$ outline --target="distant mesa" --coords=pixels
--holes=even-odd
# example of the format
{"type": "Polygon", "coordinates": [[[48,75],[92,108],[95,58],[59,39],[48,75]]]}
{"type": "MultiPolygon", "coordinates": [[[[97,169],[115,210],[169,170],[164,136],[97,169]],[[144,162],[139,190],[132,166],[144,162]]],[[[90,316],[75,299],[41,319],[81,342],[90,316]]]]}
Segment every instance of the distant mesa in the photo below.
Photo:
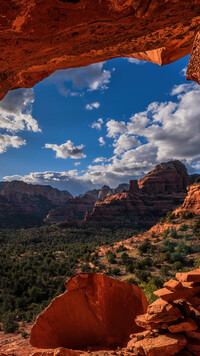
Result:
{"type": "Polygon", "coordinates": [[[153,225],[170,210],[174,209],[184,201],[187,192],[186,188],[192,181],[184,164],[177,160],[159,164],[143,178],[139,179],[139,183],[135,180],[131,180],[130,183],[129,191],[116,194],[112,196],[106,196],[103,201],[97,201],[94,206],[92,213],[86,216],[86,220],[89,224],[105,226],[122,226],[139,228],[144,227],[149,227],[153,225]]]}
{"type": "Polygon", "coordinates": [[[156,222],[170,210],[177,208],[184,201],[187,191],[187,187],[194,181],[199,179],[199,174],[189,176],[186,167],[179,160],[159,164],[143,178],[139,180],[131,180],[129,184],[121,184],[115,188],[111,188],[105,184],[101,189],[90,190],[80,196],[74,197],[67,191],[61,191],[55,188],[48,186],[28,184],[20,181],[4,182],[0,182],[0,227],[25,227],[46,224],[64,223],[67,226],[116,226],[121,226],[137,228],[153,226],[156,222]]]}
{"type": "Polygon", "coordinates": [[[73,196],[67,191],[61,191],[57,189],[50,186],[28,184],[24,182],[20,181],[12,181],[10,182],[0,182],[0,227],[22,227],[38,225],[42,224],[45,217],[49,211],[49,210],[58,206],[62,206],[66,204],[67,200],[73,196]]]}

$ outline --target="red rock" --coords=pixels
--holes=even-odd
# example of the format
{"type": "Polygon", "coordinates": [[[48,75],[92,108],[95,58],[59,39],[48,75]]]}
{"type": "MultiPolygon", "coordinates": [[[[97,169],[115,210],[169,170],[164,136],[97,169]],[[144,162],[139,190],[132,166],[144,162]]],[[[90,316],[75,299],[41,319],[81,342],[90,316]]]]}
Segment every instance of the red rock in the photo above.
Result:
{"type": "Polygon", "coordinates": [[[188,339],[190,339],[199,340],[200,342],[200,329],[195,330],[197,331],[190,331],[186,332],[186,335],[188,339]]]}
{"type": "Polygon", "coordinates": [[[173,314],[179,315],[180,314],[179,310],[176,305],[170,304],[166,301],[162,299],[158,299],[150,305],[149,306],[148,305],[147,312],[149,315],[154,314],[158,315],[173,314]]]}
{"type": "Polygon", "coordinates": [[[163,193],[182,192],[186,190],[186,188],[190,183],[190,179],[188,175],[186,167],[179,161],[169,161],[155,166],[153,170],[144,177],[139,180],[139,187],[142,191],[150,194],[163,193]]]}
{"type": "Polygon", "coordinates": [[[181,0],[162,2],[154,0],[138,0],[128,1],[115,0],[101,1],[87,0],[87,4],[81,0],[57,0],[43,1],[23,0],[13,1],[1,0],[1,26],[0,35],[1,58],[0,87],[1,99],[8,90],[20,87],[31,87],[58,69],[85,66],[92,63],[101,62],[115,57],[128,56],[139,58],[162,64],[170,63],[189,54],[196,34],[199,28],[200,3],[195,0],[181,0]],[[44,26],[41,37],[41,22],[44,26]]]}
{"type": "Polygon", "coordinates": [[[56,348],[55,350],[51,351],[40,351],[32,353],[30,356],[76,356],[81,355],[81,352],[69,349],[63,348],[56,348]]]}
{"type": "Polygon", "coordinates": [[[196,183],[192,185],[188,187],[187,186],[188,193],[181,207],[176,210],[175,213],[176,215],[181,216],[184,214],[187,215],[187,213],[198,216],[200,215],[200,183],[196,183]]]}
{"type": "Polygon", "coordinates": [[[171,302],[169,301],[174,301],[181,298],[183,300],[196,295],[199,293],[200,293],[200,286],[196,286],[198,287],[189,288],[185,288],[179,289],[174,292],[171,291],[165,288],[158,290],[154,292],[153,293],[160,298],[161,298],[166,301],[171,302]]]}
{"type": "MultiPolygon", "coordinates": [[[[135,321],[137,325],[148,330],[159,329],[167,329],[168,327],[168,325],[163,321],[165,320],[153,321],[147,320],[148,314],[144,314],[136,317],[135,321]]],[[[170,320],[170,317],[168,321],[172,321],[177,320],[176,316],[171,319],[173,320],[170,320]]]]}
{"type": "Polygon", "coordinates": [[[160,355],[164,356],[168,356],[173,355],[179,352],[187,343],[187,339],[182,335],[177,335],[175,336],[170,334],[167,334],[163,335],[159,335],[156,337],[148,337],[140,341],[133,342],[133,340],[130,340],[127,345],[129,347],[133,346],[133,351],[134,351],[136,355],[156,356],[160,355]]]}
{"type": "Polygon", "coordinates": [[[44,218],[45,223],[52,224],[63,222],[66,220],[83,220],[85,216],[86,212],[86,210],[89,214],[92,210],[96,201],[94,197],[89,194],[84,194],[83,196],[79,197],[75,197],[69,198],[65,205],[51,210],[49,212],[45,219],[44,218]]]}
{"type": "Polygon", "coordinates": [[[181,273],[177,273],[176,276],[177,279],[182,282],[196,282],[200,283],[200,268],[198,268],[198,269],[190,271],[191,272],[181,273]]]}
{"type": "Polygon", "coordinates": [[[200,32],[197,32],[194,43],[193,44],[192,52],[190,58],[187,71],[187,80],[193,80],[200,84],[200,59],[199,61],[200,55],[200,32]]]}
{"type": "Polygon", "coordinates": [[[173,291],[181,287],[182,287],[182,286],[181,282],[171,279],[170,280],[166,282],[163,286],[165,287],[163,288],[166,288],[172,291],[173,291]]]}
{"type": "Polygon", "coordinates": [[[70,278],[66,284],[67,292],[55,298],[52,302],[36,320],[31,332],[30,344],[36,347],[47,348],[65,347],[75,349],[82,349],[89,346],[97,346],[110,347],[114,345],[120,346],[125,345],[128,340],[131,333],[139,331],[140,328],[135,324],[134,320],[137,315],[146,312],[148,303],[144,294],[139,287],[99,274],[89,273],[81,273],[70,278]]]}
{"type": "Polygon", "coordinates": [[[66,191],[61,191],[55,188],[49,186],[30,184],[20,181],[12,181],[10,182],[0,182],[0,227],[17,227],[21,226],[25,227],[27,223],[27,225],[41,224],[47,213],[53,208],[59,206],[63,206],[67,202],[70,197],[72,197],[70,193],[66,191]]]}
{"type": "Polygon", "coordinates": [[[196,340],[188,340],[187,346],[186,346],[189,351],[193,353],[193,355],[199,356],[200,354],[200,344],[199,340],[195,341],[196,340]]]}
{"type": "Polygon", "coordinates": [[[155,167],[153,171],[147,174],[144,178],[139,181],[139,189],[136,181],[131,181],[129,191],[111,196],[107,196],[103,201],[97,201],[91,214],[87,215],[86,219],[86,223],[93,225],[110,226],[131,226],[136,227],[147,226],[151,226],[155,223],[170,210],[172,210],[176,208],[178,204],[182,203],[186,196],[186,187],[190,182],[190,178],[184,165],[178,161],[169,161],[161,164],[155,167]],[[162,189],[160,186],[160,181],[162,181],[162,189]]]}
{"type": "Polygon", "coordinates": [[[189,320],[189,318],[182,321],[177,324],[169,326],[168,329],[171,333],[180,333],[189,331],[193,331],[197,329],[198,329],[198,327],[194,320],[190,318],[189,320]]]}

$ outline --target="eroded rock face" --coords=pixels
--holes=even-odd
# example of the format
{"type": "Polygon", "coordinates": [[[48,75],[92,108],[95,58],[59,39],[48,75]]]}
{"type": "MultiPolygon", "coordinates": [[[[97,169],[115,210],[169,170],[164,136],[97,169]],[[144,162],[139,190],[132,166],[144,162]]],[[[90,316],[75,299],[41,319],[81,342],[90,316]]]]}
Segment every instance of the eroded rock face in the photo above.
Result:
{"type": "Polygon", "coordinates": [[[163,163],[156,165],[152,171],[148,173],[145,177],[139,180],[139,188],[144,192],[149,194],[162,193],[176,193],[186,191],[186,187],[190,184],[191,181],[186,168],[184,164],[177,160],[178,161],[171,161],[163,163]]]}
{"type": "Polygon", "coordinates": [[[86,214],[86,212],[90,213],[92,210],[96,201],[96,200],[92,195],[88,194],[85,194],[81,197],[75,197],[68,199],[67,204],[66,202],[65,206],[59,207],[50,211],[44,221],[45,222],[49,224],[55,224],[53,223],[63,222],[66,220],[83,220],[86,214]]]}
{"type": "Polygon", "coordinates": [[[36,320],[31,332],[30,342],[32,346],[44,348],[54,348],[61,347],[76,349],[83,349],[90,346],[93,347],[112,348],[118,346],[125,346],[129,338],[130,333],[137,332],[138,328],[141,330],[134,321],[138,314],[146,312],[148,303],[146,297],[139,287],[99,274],[89,273],[80,273],[69,279],[66,283],[67,292],[55,298],[52,302],[36,320]]]}
{"type": "Polygon", "coordinates": [[[0,227],[23,226],[28,226],[36,224],[41,223],[49,210],[57,206],[63,206],[71,196],[70,192],[64,191],[59,191],[58,189],[47,186],[28,184],[24,182],[18,181],[14,181],[10,182],[0,182],[0,227]]]}
{"type": "Polygon", "coordinates": [[[196,216],[200,215],[200,183],[196,183],[188,187],[188,193],[181,207],[176,210],[175,213],[177,215],[185,214],[187,215],[188,213],[193,215],[196,216]]]}
{"type": "Polygon", "coordinates": [[[198,0],[167,0],[163,1],[153,0],[104,0],[100,1],[88,0],[51,0],[47,1],[39,0],[2,0],[0,7],[0,19],[1,23],[0,32],[1,61],[0,74],[0,98],[2,99],[8,90],[23,87],[30,87],[51,74],[54,70],[82,66],[116,57],[125,57],[130,56],[161,64],[168,64],[190,53],[195,36],[199,29],[200,11],[200,4],[198,0]]]}
{"type": "Polygon", "coordinates": [[[156,223],[159,219],[169,211],[174,209],[183,202],[186,196],[186,188],[189,183],[190,185],[190,178],[184,165],[179,161],[170,161],[156,166],[153,170],[140,180],[138,186],[137,181],[130,181],[130,187],[128,192],[124,192],[112,196],[108,196],[102,201],[96,202],[92,213],[86,217],[86,221],[91,224],[112,225],[141,227],[142,226],[151,226],[156,223]]]}

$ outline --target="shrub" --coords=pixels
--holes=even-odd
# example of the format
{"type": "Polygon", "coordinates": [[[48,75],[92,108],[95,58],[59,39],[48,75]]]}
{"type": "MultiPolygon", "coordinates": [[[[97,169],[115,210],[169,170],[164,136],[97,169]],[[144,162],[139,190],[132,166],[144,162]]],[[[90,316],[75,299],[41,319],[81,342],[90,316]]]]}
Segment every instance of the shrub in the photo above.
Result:
{"type": "Polygon", "coordinates": [[[175,219],[175,214],[173,212],[169,211],[168,212],[166,216],[168,221],[170,222],[175,219]]]}
{"type": "Polygon", "coordinates": [[[183,224],[179,227],[179,231],[186,231],[188,229],[188,225],[187,224],[183,224]]]}
{"type": "Polygon", "coordinates": [[[116,251],[117,253],[122,252],[127,250],[127,248],[122,244],[120,244],[116,251]]]}
{"type": "Polygon", "coordinates": [[[139,252],[146,253],[150,250],[151,250],[151,244],[149,240],[147,238],[138,248],[139,252]]]}
{"type": "Polygon", "coordinates": [[[171,238],[176,239],[178,238],[177,230],[175,228],[171,228],[170,234],[171,238]]]}
{"type": "Polygon", "coordinates": [[[15,313],[11,312],[8,312],[6,315],[5,313],[2,319],[2,328],[5,333],[14,333],[18,328],[18,322],[17,324],[15,313]]]}
{"type": "Polygon", "coordinates": [[[139,271],[135,271],[137,272],[135,273],[137,278],[141,281],[142,281],[146,282],[149,276],[150,277],[151,275],[149,271],[137,270],[139,271]]]}
{"type": "Polygon", "coordinates": [[[125,282],[132,284],[138,285],[138,283],[134,278],[130,277],[131,278],[126,279],[125,282]]]}

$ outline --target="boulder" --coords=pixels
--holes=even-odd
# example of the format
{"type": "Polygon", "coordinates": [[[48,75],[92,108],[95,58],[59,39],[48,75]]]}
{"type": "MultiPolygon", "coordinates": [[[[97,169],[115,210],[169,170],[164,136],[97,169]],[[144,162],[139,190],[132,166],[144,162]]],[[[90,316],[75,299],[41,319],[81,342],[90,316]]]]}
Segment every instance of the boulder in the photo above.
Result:
{"type": "Polygon", "coordinates": [[[30,342],[32,346],[43,348],[51,348],[62,347],[76,349],[82,349],[89,346],[94,347],[113,347],[126,345],[130,334],[141,330],[134,321],[137,315],[146,312],[148,304],[145,296],[139,287],[99,274],[89,273],[80,273],[69,279],[66,283],[67,292],[55,298],[51,303],[38,317],[31,331],[31,335],[30,342]]]}

